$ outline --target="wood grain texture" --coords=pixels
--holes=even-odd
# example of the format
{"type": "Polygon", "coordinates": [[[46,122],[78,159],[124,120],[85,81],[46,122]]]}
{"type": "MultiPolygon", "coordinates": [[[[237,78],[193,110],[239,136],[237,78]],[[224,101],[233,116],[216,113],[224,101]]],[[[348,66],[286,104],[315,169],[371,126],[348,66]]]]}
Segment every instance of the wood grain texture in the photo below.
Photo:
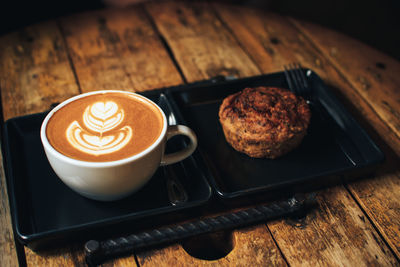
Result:
{"type": "MultiPolygon", "coordinates": [[[[187,81],[191,82],[209,78],[219,75],[231,75],[237,77],[244,77],[259,74],[258,69],[241,48],[215,15],[210,6],[203,4],[189,4],[182,2],[169,2],[146,6],[159,30],[170,47],[187,81]]],[[[177,265],[189,266],[193,265],[208,266],[228,266],[234,263],[238,266],[245,266],[252,261],[256,266],[275,265],[286,265],[266,228],[262,225],[247,233],[248,239],[238,232],[233,233],[235,240],[242,240],[235,243],[235,247],[229,255],[218,260],[210,261],[195,258],[187,254],[180,245],[175,245],[149,253],[138,253],[138,259],[139,265],[151,266],[158,265],[164,266],[177,265]],[[263,244],[255,249],[259,255],[254,255],[254,246],[258,243],[263,244]]]]}
{"type": "Polygon", "coordinates": [[[186,2],[188,1],[173,2],[169,1],[146,5],[146,6],[160,32],[167,41],[187,81],[191,82],[208,78],[220,75],[239,77],[244,77],[259,74],[259,70],[229,32],[215,15],[212,7],[206,3],[186,2]]]}
{"type": "Polygon", "coordinates": [[[79,262],[75,256],[75,254],[70,252],[70,248],[49,250],[45,252],[40,253],[36,253],[26,248],[26,258],[27,266],[32,266],[30,267],[39,266],[84,266],[83,262],[79,264],[79,262]]]}
{"type": "Polygon", "coordinates": [[[400,101],[400,92],[398,89],[400,85],[400,77],[398,74],[400,71],[400,62],[397,61],[370,47],[344,35],[321,27],[300,21],[293,21],[318,48],[323,53],[327,56],[332,64],[341,71],[342,75],[350,82],[360,95],[368,101],[375,111],[391,128],[400,138],[400,113],[398,108],[400,101]],[[347,42],[340,42],[343,38],[347,42]]]}
{"type": "Polygon", "coordinates": [[[389,245],[397,256],[397,258],[400,258],[400,211],[399,205],[400,193],[400,171],[398,170],[394,172],[384,173],[378,173],[375,177],[349,184],[348,187],[361,207],[365,210],[369,217],[372,218],[374,223],[389,245]]]}
{"type": "Polygon", "coordinates": [[[283,221],[273,222],[268,224],[271,232],[290,265],[299,266],[397,266],[398,262],[391,252],[385,245],[383,241],[347,191],[340,187],[336,187],[331,189],[325,190],[318,194],[318,207],[315,212],[308,215],[305,219],[297,221],[283,221]]]}
{"type": "MultiPolygon", "coordinates": [[[[74,76],[69,63],[62,37],[55,22],[53,21],[28,27],[18,32],[17,32],[0,37],[0,84],[2,100],[3,114],[5,120],[17,116],[44,111],[48,109],[52,103],[59,102],[79,92],[74,76]]],[[[13,241],[9,217],[8,200],[7,193],[1,194],[2,211],[1,215],[2,229],[2,237],[4,233],[4,243],[2,242],[3,253],[5,262],[1,262],[2,266],[16,266],[15,251],[10,251],[14,246],[13,241]]],[[[37,261],[44,258],[39,257],[29,249],[25,249],[26,254],[37,261]]],[[[3,174],[1,184],[5,185],[4,176],[3,174]]],[[[5,186],[1,186],[4,191],[5,186]]]]}
{"type": "Polygon", "coordinates": [[[398,74],[400,70],[400,62],[392,59],[364,44],[335,32],[328,30],[323,30],[319,27],[299,21],[294,21],[295,25],[323,52],[342,74],[353,86],[361,97],[354,103],[361,102],[363,97],[374,111],[367,110],[370,118],[376,115],[389,126],[391,131],[379,124],[375,124],[376,120],[369,120],[378,133],[381,140],[386,143],[379,142],[384,151],[387,158],[384,168],[375,174],[375,178],[348,184],[348,188],[360,205],[364,209],[396,255],[400,260],[400,241],[399,237],[400,207],[400,199],[399,195],[400,189],[399,169],[400,155],[399,150],[400,142],[399,135],[400,115],[399,111],[400,95],[400,79],[398,74]],[[340,42],[338,38],[346,38],[347,42],[340,42]]]}
{"type": "Polygon", "coordinates": [[[138,6],[133,8],[100,10],[96,12],[77,14],[61,20],[61,24],[76,73],[83,92],[95,90],[115,89],[119,90],[140,91],[175,85],[182,83],[180,76],[157,33],[153,28],[143,9],[138,6]]]}
{"type": "MultiPolygon", "coordinates": [[[[334,91],[356,117],[361,120],[362,125],[366,127],[375,140],[383,146],[387,155],[393,158],[400,152],[400,144],[397,136],[376,113],[370,103],[361,96],[354,87],[334,65],[316,48],[310,40],[289,21],[283,17],[261,11],[249,9],[245,12],[242,8],[227,6],[215,5],[219,15],[237,37],[242,46],[251,56],[263,72],[280,71],[283,65],[292,62],[301,62],[303,66],[312,68],[330,85],[334,87],[334,91]],[[392,147],[393,151],[388,150],[387,147],[392,147]]],[[[378,229],[391,234],[386,240],[393,242],[397,240],[393,235],[397,233],[396,226],[398,226],[398,203],[399,199],[396,194],[390,192],[400,190],[397,186],[398,182],[396,175],[386,175],[386,180],[377,178],[373,184],[380,184],[381,193],[386,192],[387,185],[394,186],[393,190],[388,190],[389,198],[383,194],[376,194],[374,198],[369,198],[370,202],[363,207],[372,218],[389,218],[389,216],[396,216],[394,220],[373,220],[375,225],[379,225],[378,229]],[[380,210],[378,205],[389,202],[395,209],[385,210],[387,214],[382,216],[368,212],[370,206],[376,211],[380,210]]],[[[302,259],[302,262],[314,263],[321,255],[312,255],[308,260],[302,259]]],[[[366,180],[363,188],[372,188],[366,180]]],[[[358,192],[352,190],[358,200],[358,192]]],[[[315,235],[319,235],[319,230],[315,229],[315,235]]],[[[361,195],[368,193],[364,190],[361,195]]],[[[308,251],[307,247],[301,250],[308,251]]],[[[341,39],[342,42],[347,39],[341,39]]]]}
{"type": "MultiPolygon", "coordinates": [[[[287,266],[281,255],[279,250],[276,247],[266,227],[253,227],[251,228],[234,231],[232,234],[233,249],[223,258],[216,260],[206,260],[198,259],[190,255],[183,249],[181,245],[174,245],[161,250],[153,250],[138,254],[138,261],[140,266],[249,266],[249,264],[252,266],[287,266]]],[[[202,243],[202,249],[206,250],[210,243],[202,243]]]]}
{"type": "MultiPolygon", "coordinates": [[[[18,260],[16,251],[15,247],[14,236],[11,221],[10,209],[8,199],[8,195],[7,188],[5,180],[4,168],[1,168],[0,179],[0,190],[1,194],[0,205],[0,258],[0,266],[18,266],[18,260]]],[[[3,162],[3,158],[0,154],[0,161],[3,162]]]]}
{"type": "MultiPolygon", "coordinates": [[[[243,51],[231,34],[221,23],[212,11],[212,7],[206,4],[188,4],[184,2],[170,2],[145,5],[161,33],[170,47],[187,81],[191,82],[209,78],[219,75],[231,75],[237,77],[243,77],[260,74],[258,70],[250,59],[243,51]]],[[[262,225],[247,233],[251,240],[256,239],[264,245],[257,247],[257,253],[261,255],[268,255],[272,251],[273,257],[256,257],[251,247],[254,241],[235,242],[235,247],[229,255],[218,260],[210,261],[197,259],[189,255],[178,245],[171,246],[164,249],[147,253],[141,253],[137,254],[139,265],[151,266],[158,265],[164,266],[175,265],[206,265],[216,266],[221,265],[226,266],[236,262],[240,266],[246,266],[249,259],[258,259],[254,263],[261,266],[270,265],[280,265],[285,264],[265,226],[262,225]]],[[[243,235],[235,232],[233,237],[245,239],[243,235]]]]}
{"type": "Polygon", "coordinates": [[[55,22],[53,21],[28,27],[18,32],[17,32],[0,37],[0,82],[4,120],[17,116],[44,111],[48,109],[52,103],[62,101],[79,92],[73,72],[69,63],[62,37],[55,22]]]}

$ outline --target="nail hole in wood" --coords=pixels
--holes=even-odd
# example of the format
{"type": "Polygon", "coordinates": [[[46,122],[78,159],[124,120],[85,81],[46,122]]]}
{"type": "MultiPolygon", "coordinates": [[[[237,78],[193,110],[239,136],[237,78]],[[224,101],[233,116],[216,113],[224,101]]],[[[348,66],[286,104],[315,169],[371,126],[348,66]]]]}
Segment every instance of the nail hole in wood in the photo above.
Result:
{"type": "Polygon", "coordinates": [[[277,38],[275,37],[271,37],[273,38],[270,38],[271,43],[276,45],[277,44],[281,43],[279,42],[281,41],[277,38]]]}
{"type": "Polygon", "coordinates": [[[384,69],[386,68],[386,65],[384,63],[378,62],[377,61],[376,66],[377,68],[384,69]]]}

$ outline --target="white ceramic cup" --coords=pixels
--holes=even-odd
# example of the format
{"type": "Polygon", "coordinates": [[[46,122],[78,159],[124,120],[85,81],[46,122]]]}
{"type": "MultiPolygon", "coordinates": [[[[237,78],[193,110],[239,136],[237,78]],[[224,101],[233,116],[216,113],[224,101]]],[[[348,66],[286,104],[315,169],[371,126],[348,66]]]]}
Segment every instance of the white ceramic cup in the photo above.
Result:
{"type": "Polygon", "coordinates": [[[195,133],[188,127],[181,125],[168,126],[166,117],[163,111],[155,103],[143,96],[131,92],[111,90],[104,91],[96,91],[75,96],[63,102],[50,111],[42,123],[40,134],[45,153],[51,166],[57,175],[65,184],[78,193],[88,198],[104,201],[108,201],[120,199],[135,192],[148,182],[159,166],[171,164],[175,163],[184,159],[191,155],[197,147],[197,139],[195,133]],[[163,118],[162,123],[162,129],[161,133],[155,142],[143,151],[130,157],[118,160],[106,162],[91,162],[74,159],[64,155],[53,148],[49,142],[46,133],[46,128],[50,118],[60,109],[64,106],[73,101],[80,98],[95,94],[107,93],[108,92],[115,92],[125,94],[129,94],[143,101],[153,104],[161,113],[163,118]],[[190,141],[188,145],[180,151],[169,154],[164,154],[165,146],[167,140],[176,135],[184,135],[188,137],[190,141]]]}

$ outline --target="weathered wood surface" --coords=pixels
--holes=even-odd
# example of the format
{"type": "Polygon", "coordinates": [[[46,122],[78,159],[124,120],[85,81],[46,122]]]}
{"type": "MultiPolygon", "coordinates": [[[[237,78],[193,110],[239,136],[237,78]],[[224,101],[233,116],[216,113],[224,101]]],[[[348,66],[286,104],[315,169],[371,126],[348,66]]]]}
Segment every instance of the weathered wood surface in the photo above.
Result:
{"type": "MultiPolygon", "coordinates": [[[[337,95],[383,149],[388,159],[385,164],[367,179],[319,191],[317,199],[318,209],[299,221],[281,220],[233,232],[231,236],[231,252],[223,258],[208,261],[193,257],[179,244],[145,252],[105,263],[104,266],[164,266],[175,265],[246,266],[250,263],[260,266],[310,265],[377,265],[384,266],[399,265],[400,252],[400,221],[399,170],[396,164],[400,155],[399,128],[399,79],[400,63],[352,39],[307,23],[271,14],[261,10],[215,4],[164,1],[120,10],[104,10],[80,14],[28,27],[21,31],[0,37],[0,85],[4,119],[46,110],[51,103],[58,102],[80,92],[104,89],[117,89],[140,91],[204,79],[219,75],[243,77],[282,70],[283,65],[296,61],[316,71],[335,91],[337,95]]],[[[27,266],[84,266],[83,249],[79,245],[41,253],[25,249],[27,266]]],[[[1,215],[0,266],[17,266],[4,177],[2,172],[1,179],[2,200],[1,215]]]]}
{"type": "Polygon", "coordinates": [[[365,45],[360,45],[356,40],[350,39],[342,44],[339,40],[346,37],[341,34],[336,33],[329,30],[325,30],[320,27],[305,23],[298,22],[297,25],[313,42],[319,49],[352,85],[365,100],[372,105],[374,110],[385,122],[400,138],[400,115],[398,107],[400,96],[400,91],[398,90],[400,83],[400,77],[397,75],[400,67],[399,62],[365,45]]]}
{"type": "MultiPolygon", "coordinates": [[[[288,62],[293,61],[302,62],[303,66],[309,67],[316,71],[327,83],[335,88],[338,95],[352,112],[358,118],[384,150],[387,160],[384,168],[375,174],[375,178],[352,183],[348,187],[350,191],[359,202],[374,224],[387,239],[389,244],[399,259],[399,244],[400,192],[398,171],[393,170],[398,160],[400,144],[397,134],[388,124],[398,119],[394,111],[390,119],[382,116],[376,110],[381,108],[381,102],[390,99],[400,99],[400,93],[397,89],[400,85],[399,79],[395,74],[400,68],[400,64],[384,55],[380,55],[368,47],[353,41],[343,42],[347,37],[337,35],[315,26],[291,20],[285,20],[273,14],[268,14],[254,10],[245,13],[242,9],[217,6],[219,14],[241,43],[243,48],[254,58],[263,72],[275,71],[288,62]],[[367,98],[361,93],[365,91],[364,85],[349,82],[350,78],[346,78],[354,73],[350,69],[357,68],[363,70],[363,80],[375,80],[380,76],[379,84],[375,81],[375,86],[368,87],[368,92],[374,96],[367,98]],[[335,51],[335,58],[331,58],[330,51],[335,51]],[[359,59],[363,64],[353,65],[359,59]],[[362,57],[371,53],[372,57],[362,57]],[[341,66],[347,64],[351,66],[342,68],[341,66]],[[335,65],[330,62],[336,60],[335,65]],[[241,13],[241,19],[237,19],[241,13]],[[348,51],[352,51],[351,57],[348,51]],[[382,91],[386,87],[391,88],[382,91]],[[388,143],[391,148],[386,147],[388,143]],[[390,81],[386,85],[385,81],[390,81]]],[[[316,255],[316,259],[321,259],[321,255],[316,255]]],[[[278,240],[278,245],[282,248],[278,240]]]]}
{"type": "Polygon", "coordinates": [[[257,67],[249,57],[242,49],[228,30],[215,15],[214,10],[207,4],[194,4],[183,2],[176,3],[164,2],[146,6],[157,27],[166,40],[171,49],[173,54],[182,70],[184,76],[188,82],[205,79],[220,75],[239,77],[251,76],[260,73],[257,67]]]}
{"type": "MultiPolygon", "coordinates": [[[[191,82],[206,79],[220,75],[231,75],[237,77],[242,77],[260,74],[259,70],[241,48],[230,33],[213,12],[211,7],[206,4],[199,4],[195,5],[182,3],[174,4],[167,2],[161,4],[147,5],[146,7],[154,22],[169,45],[187,81],[191,82]]],[[[137,254],[139,265],[151,266],[158,265],[165,266],[177,264],[187,266],[197,265],[228,266],[233,263],[243,267],[250,261],[256,266],[281,265],[285,263],[265,226],[257,226],[254,231],[247,232],[247,239],[242,242],[234,242],[235,247],[228,256],[218,260],[210,261],[196,259],[186,253],[179,244],[165,249],[137,254]],[[261,245],[257,245],[256,240],[263,240],[261,245]],[[262,255],[270,255],[273,257],[266,257],[262,255]],[[256,250],[258,255],[254,255],[256,250]]],[[[238,239],[238,231],[233,235],[238,239]]],[[[207,244],[203,245],[206,250],[207,244]]]]}
{"type": "MultiPolygon", "coordinates": [[[[62,36],[57,27],[54,21],[32,26],[18,32],[1,37],[0,46],[0,84],[2,100],[3,115],[5,120],[17,116],[44,111],[48,109],[52,103],[59,102],[78,93],[79,93],[74,76],[69,63],[62,36]]],[[[2,199],[1,216],[1,232],[2,240],[1,244],[2,266],[18,266],[17,258],[14,251],[9,249],[14,247],[13,235],[11,230],[9,209],[5,178],[2,171],[1,180],[2,199]]],[[[26,249],[28,260],[31,254],[30,250],[26,249]]],[[[33,261],[35,266],[39,261],[33,261]]],[[[33,253],[33,258],[38,257],[33,253]]],[[[52,263],[52,258],[48,260],[52,263]]]]}
{"type": "Polygon", "coordinates": [[[109,10],[71,16],[61,20],[61,26],[79,83],[83,92],[95,90],[114,89],[140,91],[181,84],[182,80],[162,42],[143,9],[138,7],[121,10],[109,10]]]}
{"type": "MultiPolygon", "coordinates": [[[[235,231],[232,235],[232,241],[231,241],[233,248],[228,255],[218,260],[204,260],[193,257],[187,253],[181,245],[175,245],[159,250],[154,250],[145,252],[138,255],[138,261],[140,266],[248,266],[251,262],[251,266],[288,266],[280,253],[267,229],[264,227],[253,227],[247,229],[235,231]]],[[[207,247],[203,243],[202,249],[207,251],[207,247]]],[[[225,245],[221,242],[217,244],[221,247],[225,245]]],[[[208,243],[208,247],[212,244],[208,243]]]]}
{"type": "Polygon", "coordinates": [[[279,247],[290,265],[299,266],[332,266],[336,265],[347,266],[395,266],[399,264],[388,247],[386,247],[383,241],[365,216],[349,193],[341,187],[335,187],[335,188],[322,191],[318,196],[318,208],[304,219],[296,222],[280,221],[269,223],[268,225],[279,247]]]}
{"type": "MultiPolygon", "coordinates": [[[[11,225],[11,221],[10,210],[8,203],[8,195],[6,186],[5,179],[4,169],[2,168],[0,175],[0,190],[1,195],[0,212],[0,233],[1,231],[0,240],[0,261],[1,265],[8,266],[18,266],[17,254],[14,241],[14,237],[13,230],[11,225]]],[[[1,155],[1,161],[3,158],[1,155]]]]}
{"type": "Polygon", "coordinates": [[[70,97],[79,92],[74,75],[71,69],[62,36],[54,21],[29,27],[18,32],[10,34],[1,38],[0,47],[0,80],[3,114],[5,120],[17,116],[44,111],[53,103],[70,97]]]}
{"type": "Polygon", "coordinates": [[[379,136],[378,142],[384,150],[387,158],[384,168],[377,172],[373,178],[349,184],[348,188],[388,243],[398,258],[400,258],[400,176],[399,168],[400,156],[399,142],[400,132],[400,110],[399,106],[400,100],[400,79],[398,75],[400,68],[400,63],[376,51],[365,45],[360,44],[351,39],[347,42],[340,42],[339,39],[345,37],[337,33],[322,29],[313,25],[302,22],[295,22],[296,26],[309,37],[322,52],[352,85],[359,99],[348,97],[352,103],[367,102],[373,111],[363,108],[364,114],[368,112],[368,120],[379,136]]]}

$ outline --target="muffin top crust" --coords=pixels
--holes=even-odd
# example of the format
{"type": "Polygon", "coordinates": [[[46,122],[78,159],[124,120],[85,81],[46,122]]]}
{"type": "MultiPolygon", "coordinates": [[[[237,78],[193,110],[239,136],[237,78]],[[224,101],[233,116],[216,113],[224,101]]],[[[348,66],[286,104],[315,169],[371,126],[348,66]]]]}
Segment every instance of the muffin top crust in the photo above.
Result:
{"type": "Polygon", "coordinates": [[[229,125],[239,127],[238,131],[250,135],[267,134],[273,136],[279,137],[290,136],[295,133],[304,131],[308,126],[310,121],[311,113],[307,103],[304,99],[294,94],[290,91],[285,89],[274,87],[267,87],[262,86],[253,88],[246,88],[239,92],[225,98],[219,110],[219,116],[221,123],[225,123],[229,125]]]}

